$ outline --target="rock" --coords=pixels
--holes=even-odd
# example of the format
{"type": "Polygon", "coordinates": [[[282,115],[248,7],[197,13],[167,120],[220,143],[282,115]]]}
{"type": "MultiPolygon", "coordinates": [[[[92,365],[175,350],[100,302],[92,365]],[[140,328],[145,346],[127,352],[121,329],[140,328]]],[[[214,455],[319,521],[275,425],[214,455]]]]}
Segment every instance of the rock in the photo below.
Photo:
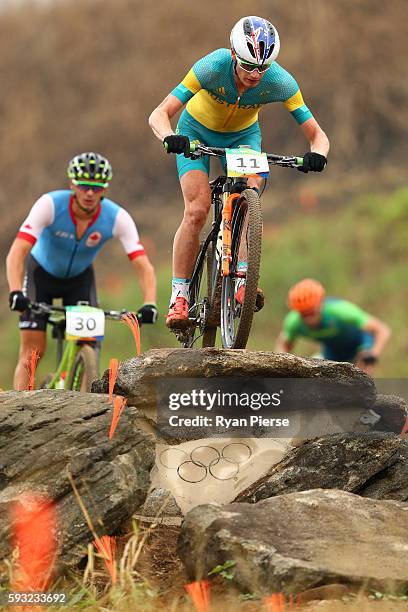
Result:
{"type": "MultiPolygon", "coordinates": [[[[230,350],[214,348],[199,349],[153,349],[140,356],[121,363],[114,391],[128,398],[128,404],[142,408],[156,406],[156,383],[163,378],[220,378],[237,377],[242,378],[323,379],[334,382],[343,390],[343,399],[347,402],[348,395],[352,398],[352,402],[362,408],[371,406],[375,402],[376,393],[374,381],[359,369],[348,363],[339,363],[322,360],[302,358],[288,353],[282,354],[263,351],[230,350]]],[[[106,370],[101,379],[93,382],[92,393],[108,393],[109,370],[106,370]]]]}
{"type": "Polygon", "coordinates": [[[298,603],[306,603],[310,601],[324,600],[341,599],[346,596],[350,595],[350,588],[343,584],[329,584],[321,587],[317,587],[303,591],[297,598],[298,603]]]}
{"type": "Polygon", "coordinates": [[[149,493],[143,506],[140,511],[135,517],[147,522],[151,522],[176,525],[180,525],[182,521],[182,512],[171,492],[162,488],[155,488],[149,493]]]}
{"type": "Polygon", "coordinates": [[[278,495],[318,488],[327,489],[340,489],[369,497],[392,499],[403,501],[408,500],[408,442],[393,434],[371,432],[364,434],[337,434],[307,441],[303,444],[289,451],[279,463],[275,465],[261,478],[239,494],[235,501],[253,503],[278,495]]]}
{"type": "Polygon", "coordinates": [[[400,434],[408,417],[408,406],[406,400],[396,395],[388,395],[378,394],[372,409],[381,416],[381,420],[376,424],[375,428],[379,431],[388,431],[400,434]]]}
{"type": "Polygon", "coordinates": [[[86,553],[87,543],[94,540],[74,493],[69,479],[71,475],[98,534],[113,534],[144,502],[150,483],[149,473],[154,461],[154,439],[138,429],[135,408],[126,407],[121,417],[114,438],[109,440],[108,435],[112,414],[112,407],[104,396],[57,390],[43,390],[31,392],[7,392],[0,394],[0,538],[0,559],[11,554],[11,540],[10,509],[23,492],[41,493],[56,502],[58,517],[57,536],[60,549],[58,563],[60,568],[75,565],[86,553]]]}
{"type": "Polygon", "coordinates": [[[359,491],[359,494],[365,497],[369,497],[374,499],[393,500],[408,502],[408,438],[406,438],[396,447],[396,452],[391,463],[381,471],[378,472],[369,480],[365,484],[359,491]]]}
{"type": "Polygon", "coordinates": [[[223,507],[212,505],[197,506],[187,514],[181,530],[178,549],[190,580],[202,580],[216,566],[231,560],[235,561],[233,582],[242,592],[269,595],[274,592],[297,593],[319,586],[336,583],[369,589],[403,589],[408,587],[408,566],[407,562],[408,542],[408,505],[400,502],[366,499],[344,491],[318,489],[278,496],[253,504],[229,504],[223,507]]]}
{"type": "MultiPolygon", "coordinates": [[[[227,467],[238,472],[235,477],[222,482],[212,477],[212,459],[195,461],[195,445],[201,453],[206,446],[217,446],[207,451],[214,454],[215,469],[223,466],[227,459],[217,457],[218,447],[241,442],[246,446],[251,446],[250,440],[264,438],[266,445],[282,442],[288,444],[331,434],[338,434],[338,440],[345,440],[345,432],[365,432],[377,427],[382,416],[372,411],[377,395],[373,380],[352,364],[302,358],[290,354],[209,348],[205,349],[156,349],[120,364],[115,391],[127,397],[130,404],[136,406],[154,433],[161,449],[158,453],[160,478],[154,486],[171,491],[183,513],[195,505],[209,502],[230,503],[243,488],[247,489],[255,480],[264,488],[258,499],[280,493],[318,487],[343,488],[353,491],[366,485],[371,476],[388,467],[386,446],[392,456],[394,450],[384,442],[384,456],[377,458],[378,437],[373,439],[367,450],[367,443],[357,443],[358,438],[349,438],[344,449],[341,441],[335,450],[339,453],[337,471],[331,476],[333,453],[330,447],[334,439],[322,446],[314,443],[293,454],[275,469],[276,463],[281,461],[286,449],[269,459],[267,451],[256,455],[251,449],[248,465],[229,461],[227,467]],[[265,381],[287,381],[291,385],[298,381],[311,387],[325,381],[335,384],[336,392],[323,387],[313,399],[313,412],[304,409],[304,395],[300,394],[300,409],[292,414],[297,428],[295,432],[279,432],[274,435],[259,426],[256,431],[245,426],[240,430],[219,432],[225,441],[218,439],[214,445],[214,430],[199,426],[170,428],[166,423],[157,418],[157,407],[160,387],[164,384],[168,390],[175,381],[196,381],[200,389],[208,384],[219,385],[228,378],[236,387],[249,379],[261,388],[265,381]],[[160,464],[160,458],[163,451],[181,459],[169,468],[160,464]],[[307,454],[311,465],[292,465],[291,458],[302,461],[307,454]],[[360,451],[366,454],[361,473],[358,463],[360,451]],[[196,471],[192,476],[183,477],[186,468],[196,471]],[[339,395],[343,404],[339,407],[332,407],[339,395]],[[347,465],[342,464],[340,457],[349,456],[347,465]],[[197,496],[197,480],[202,485],[197,496]],[[163,450],[163,445],[175,450],[163,450]],[[265,483],[271,477],[269,488],[265,483]],[[287,463],[288,468],[280,474],[287,463]],[[349,475],[348,464],[352,466],[349,475]],[[322,469],[316,469],[321,463],[322,469]]],[[[93,383],[92,391],[107,392],[110,372],[106,371],[101,379],[93,383]]],[[[387,405],[387,415],[391,406],[397,406],[395,412],[405,409],[403,400],[393,398],[387,405]]],[[[195,416],[194,409],[190,405],[185,408],[186,416],[195,416]]],[[[385,395],[378,404],[379,409],[387,403],[385,395]]],[[[255,486],[244,500],[249,500],[255,486]]],[[[389,421],[384,426],[389,431],[389,421]]]]}

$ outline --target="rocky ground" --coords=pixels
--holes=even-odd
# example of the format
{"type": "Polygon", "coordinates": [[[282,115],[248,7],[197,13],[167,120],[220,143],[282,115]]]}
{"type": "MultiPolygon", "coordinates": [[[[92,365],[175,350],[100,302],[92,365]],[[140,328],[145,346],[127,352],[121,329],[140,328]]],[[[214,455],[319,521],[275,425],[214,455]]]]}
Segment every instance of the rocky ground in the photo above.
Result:
{"type": "Polygon", "coordinates": [[[108,396],[108,373],[94,383],[92,394],[59,391],[0,392],[0,550],[2,578],[6,580],[7,560],[12,555],[14,527],[10,512],[15,503],[25,504],[23,494],[33,491],[55,501],[58,518],[54,530],[58,545],[57,575],[83,564],[89,542],[102,535],[116,535],[120,552],[126,545],[126,526],[135,516],[147,530],[137,558],[137,577],[158,590],[157,602],[176,601],[186,606],[185,583],[211,578],[211,594],[218,607],[258,610],[263,599],[274,593],[297,594],[304,609],[353,609],[394,610],[407,608],[408,568],[406,561],[408,549],[408,442],[400,435],[408,414],[406,402],[400,397],[379,395],[372,380],[353,366],[274,354],[214,349],[192,350],[167,349],[151,351],[120,366],[115,388],[128,402],[112,438],[107,437],[112,419],[112,404],[108,396]],[[300,421],[305,424],[313,416],[313,428],[306,434],[288,439],[269,438],[260,430],[245,438],[206,438],[203,430],[178,429],[177,435],[167,436],[156,415],[162,380],[204,379],[210,385],[226,377],[243,382],[249,375],[262,386],[265,380],[285,380],[300,421]],[[304,412],[303,404],[313,405],[313,411],[304,412]],[[301,385],[291,385],[292,379],[300,380],[301,385]]]}

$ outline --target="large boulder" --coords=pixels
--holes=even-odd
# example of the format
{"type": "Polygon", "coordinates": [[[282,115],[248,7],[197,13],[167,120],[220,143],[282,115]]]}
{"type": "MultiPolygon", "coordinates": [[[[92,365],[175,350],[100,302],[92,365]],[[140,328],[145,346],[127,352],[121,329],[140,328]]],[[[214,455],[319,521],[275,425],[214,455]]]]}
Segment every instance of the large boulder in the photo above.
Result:
{"type": "MultiPolygon", "coordinates": [[[[348,363],[338,363],[324,360],[303,358],[287,353],[283,354],[263,351],[230,350],[213,348],[203,349],[154,349],[120,364],[114,392],[128,398],[128,403],[142,408],[155,406],[157,398],[157,383],[163,379],[170,378],[205,379],[212,378],[242,378],[251,379],[255,378],[310,379],[331,381],[337,385],[337,389],[341,388],[346,402],[348,393],[354,402],[363,407],[373,406],[376,395],[374,381],[359,369],[348,363]]],[[[101,379],[93,382],[92,391],[96,393],[108,393],[110,371],[106,370],[101,379]]]]}
{"type": "Polygon", "coordinates": [[[108,403],[107,397],[60,390],[42,390],[31,392],[0,392],[0,559],[9,556],[12,548],[11,538],[13,530],[10,512],[23,493],[34,492],[55,501],[58,515],[57,538],[59,549],[58,562],[60,566],[75,565],[86,553],[86,544],[94,539],[71,485],[73,481],[98,535],[113,534],[144,503],[150,483],[150,470],[154,462],[154,439],[138,428],[135,408],[127,407],[122,415],[113,439],[109,441],[108,436],[112,415],[112,405],[108,403]]]}
{"type": "Polygon", "coordinates": [[[303,444],[290,450],[278,464],[272,466],[262,477],[240,493],[235,501],[254,503],[258,501],[286,493],[298,492],[316,488],[333,489],[340,489],[369,497],[404,501],[408,501],[408,440],[403,440],[394,434],[384,434],[377,431],[364,434],[338,434],[307,441],[303,444]]]}
{"type": "MultiPolygon", "coordinates": [[[[352,489],[353,477],[360,487],[367,483],[369,478],[387,467],[387,443],[381,446],[385,454],[378,458],[376,454],[377,437],[370,444],[357,436],[348,438],[346,432],[364,433],[374,428],[400,432],[407,413],[405,401],[398,397],[378,396],[373,380],[353,365],[262,351],[227,350],[215,348],[200,349],[155,349],[120,364],[114,391],[128,398],[128,402],[139,410],[155,434],[158,443],[154,487],[169,490],[184,514],[195,505],[212,502],[230,503],[242,490],[262,485],[264,491],[258,499],[282,492],[322,487],[352,489]],[[232,390],[252,385],[256,391],[278,381],[285,389],[285,407],[289,405],[295,430],[273,433],[262,427],[236,430],[199,426],[173,428],[166,425],[166,416],[160,407],[165,406],[161,394],[185,382],[201,389],[222,388],[232,380],[232,390]],[[329,434],[338,436],[330,442],[310,443],[304,450],[287,452],[294,443],[325,437],[329,434]],[[347,474],[342,457],[348,457],[351,475],[347,474]],[[331,462],[337,453],[337,462],[333,475],[331,462]],[[263,486],[269,477],[273,478],[269,487],[263,486]],[[311,465],[301,464],[306,455],[311,465]],[[322,464],[322,469],[315,469],[315,464],[322,464]],[[359,465],[359,452],[364,458],[359,465]]],[[[109,370],[92,387],[93,392],[107,393],[109,386],[109,370]]],[[[189,405],[177,412],[188,418],[197,414],[197,409],[189,405]]],[[[238,416],[238,409],[234,406],[229,416],[238,416]]]]}
{"type": "Polygon", "coordinates": [[[212,569],[229,561],[235,562],[232,570],[234,583],[242,592],[268,595],[276,592],[295,593],[326,584],[344,584],[366,589],[375,588],[381,590],[408,588],[407,544],[408,540],[407,503],[367,499],[344,491],[319,489],[282,495],[253,504],[204,505],[196,507],[187,514],[181,530],[178,549],[190,580],[204,579],[212,569]]]}

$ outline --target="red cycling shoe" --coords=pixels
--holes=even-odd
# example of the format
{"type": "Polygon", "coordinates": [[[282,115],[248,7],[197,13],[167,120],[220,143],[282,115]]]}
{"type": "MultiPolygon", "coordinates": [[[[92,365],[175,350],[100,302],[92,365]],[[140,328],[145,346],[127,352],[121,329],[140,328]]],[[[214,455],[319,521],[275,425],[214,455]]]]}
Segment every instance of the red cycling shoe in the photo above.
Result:
{"type": "Polygon", "coordinates": [[[166,320],[166,326],[171,329],[176,328],[185,328],[188,324],[188,309],[189,307],[188,302],[183,296],[177,296],[174,304],[170,308],[166,320]]]}
{"type": "MultiPolygon", "coordinates": [[[[256,301],[255,303],[254,312],[260,311],[264,306],[265,298],[262,289],[258,288],[257,291],[256,301]]],[[[235,294],[235,299],[238,303],[242,305],[244,300],[245,294],[245,285],[243,282],[239,287],[235,294]]]]}

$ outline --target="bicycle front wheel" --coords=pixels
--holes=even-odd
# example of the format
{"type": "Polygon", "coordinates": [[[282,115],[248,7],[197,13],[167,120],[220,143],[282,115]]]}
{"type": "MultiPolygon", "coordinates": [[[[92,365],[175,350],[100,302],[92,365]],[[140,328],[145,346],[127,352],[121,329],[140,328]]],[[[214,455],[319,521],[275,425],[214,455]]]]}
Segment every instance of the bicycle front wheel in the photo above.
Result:
{"type": "Polygon", "coordinates": [[[260,199],[258,195],[253,189],[245,189],[234,207],[231,234],[231,253],[230,274],[222,279],[221,308],[221,334],[223,347],[241,349],[246,347],[251,327],[256,302],[261,256],[262,232],[262,215],[260,199]]]}
{"type": "Polygon", "coordinates": [[[98,368],[98,358],[96,350],[89,345],[84,344],[81,348],[76,357],[68,379],[68,389],[84,392],[90,392],[92,382],[99,377],[98,368]]]}

